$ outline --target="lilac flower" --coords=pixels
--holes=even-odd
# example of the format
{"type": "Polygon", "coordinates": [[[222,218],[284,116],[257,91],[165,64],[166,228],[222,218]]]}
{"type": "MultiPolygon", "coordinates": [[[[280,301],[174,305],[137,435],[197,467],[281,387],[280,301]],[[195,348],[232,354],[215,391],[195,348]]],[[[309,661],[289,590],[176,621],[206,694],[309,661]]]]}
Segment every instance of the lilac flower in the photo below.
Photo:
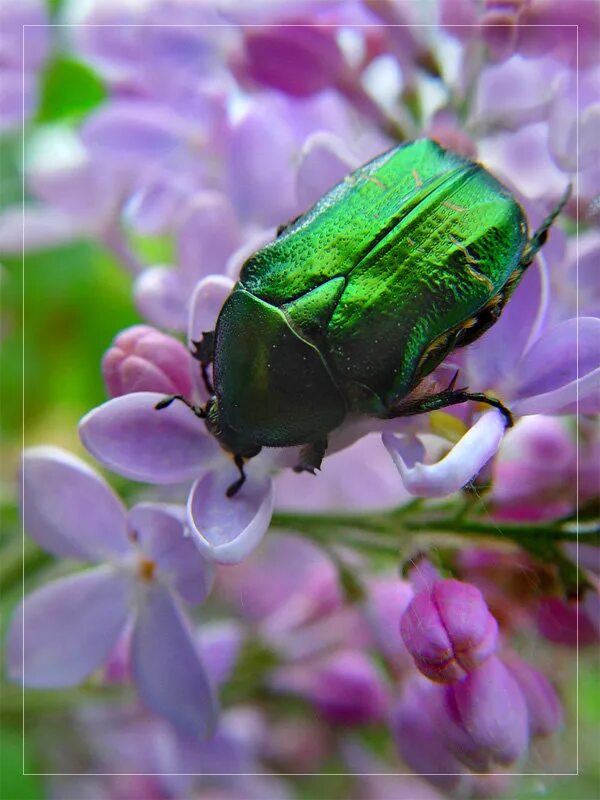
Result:
{"type": "Polygon", "coordinates": [[[269,677],[269,684],[276,690],[290,692],[303,697],[315,706],[320,716],[328,721],[339,725],[350,726],[381,721],[384,717],[388,702],[388,692],[378,670],[365,654],[358,650],[345,649],[336,651],[332,655],[298,664],[287,664],[269,677]]]}
{"type": "Polygon", "coordinates": [[[572,0],[568,5],[558,0],[528,0],[516,3],[479,3],[474,0],[441,0],[441,23],[454,35],[467,40],[481,36],[496,57],[505,57],[516,50],[529,57],[534,57],[550,53],[574,68],[577,62],[583,68],[598,62],[597,42],[600,29],[600,13],[596,4],[583,0],[572,0]],[[575,34],[577,24],[581,32],[579,40],[575,34]],[[494,30],[495,25],[502,26],[499,30],[494,30]]]}
{"type": "Polygon", "coordinates": [[[391,709],[390,718],[391,731],[398,751],[405,763],[415,772],[426,777],[428,781],[445,791],[464,791],[471,783],[467,768],[449,748],[443,737],[434,711],[439,700],[439,693],[443,689],[426,680],[423,676],[416,675],[404,685],[400,699],[391,709]]]}
{"type": "Polygon", "coordinates": [[[512,653],[504,662],[519,685],[527,706],[530,736],[545,736],[556,732],[561,726],[563,717],[561,704],[552,685],[541,672],[512,653]]]}
{"type": "Polygon", "coordinates": [[[401,631],[404,642],[414,659],[418,669],[430,679],[445,683],[453,682],[464,677],[483,663],[495,652],[498,628],[496,621],[490,613],[480,592],[475,586],[452,579],[435,581],[430,591],[419,592],[412,600],[401,619],[401,631]]]}
{"type": "MultiPolygon", "coordinates": [[[[515,415],[570,413],[579,397],[579,408],[593,414],[600,406],[599,382],[600,378],[600,320],[592,317],[572,318],[549,328],[544,327],[548,298],[546,274],[542,270],[532,267],[522,280],[499,320],[485,335],[466,350],[459,379],[465,385],[476,386],[503,400],[515,415]]],[[[470,480],[494,455],[503,439],[504,424],[498,412],[494,410],[483,415],[442,460],[430,465],[424,463],[424,445],[414,434],[399,438],[390,433],[384,433],[383,440],[401,474],[404,484],[410,493],[425,496],[442,496],[458,489],[470,480]]]]}
{"type": "Polygon", "coordinates": [[[189,353],[181,342],[146,325],[136,325],[121,332],[116,338],[112,346],[105,354],[102,361],[102,372],[109,395],[115,397],[137,391],[153,391],[190,396],[192,388],[189,353]]]}
{"type": "Polygon", "coordinates": [[[7,657],[10,677],[35,688],[71,686],[80,683],[107,660],[125,626],[132,620],[131,647],[131,670],[142,702],[192,736],[207,736],[214,727],[217,713],[216,701],[180,600],[197,604],[205,599],[210,589],[211,571],[185,534],[178,507],[142,502],[126,512],[117,496],[103,480],[83,462],[60,449],[43,447],[26,450],[23,469],[24,523],[29,534],[43,547],[58,556],[97,565],[54,581],[28,595],[13,618],[8,635],[7,657]]]}
{"type": "Polygon", "coordinates": [[[118,800],[166,800],[170,798],[192,797],[204,800],[287,800],[291,796],[284,781],[271,774],[261,759],[268,730],[262,714],[252,707],[233,707],[222,713],[219,727],[209,739],[201,741],[178,730],[161,718],[151,714],[133,703],[107,704],[88,703],[74,710],[73,726],[77,733],[77,754],[69,751],[74,747],[69,738],[60,737],[61,754],[69,758],[68,764],[85,752],[90,771],[104,774],[102,778],[87,776],[83,786],[72,776],[66,782],[62,776],[53,780],[51,785],[56,797],[72,796],[83,797],[109,796],[118,800]]]}
{"type": "Polygon", "coordinates": [[[243,69],[249,78],[271,88],[279,89],[290,95],[299,97],[310,96],[336,84],[344,68],[344,58],[337,42],[335,29],[302,24],[301,20],[295,19],[293,27],[284,26],[260,28],[256,27],[249,28],[244,34],[244,61],[237,67],[238,73],[243,69]]]}
{"type": "MultiPolygon", "coordinates": [[[[233,499],[225,496],[226,489],[237,478],[237,467],[208,433],[203,421],[179,401],[159,411],[155,406],[164,396],[151,392],[137,392],[115,398],[87,414],[80,423],[80,435],[85,446],[102,463],[113,471],[135,480],[158,484],[174,484],[195,479],[188,501],[187,518],[193,540],[206,557],[222,563],[235,563],[245,557],[259,542],[269,525],[274,500],[268,460],[256,459],[248,465],[246,483],[233,499]]],[[[212,330],[218,309],[231,285],[225,278],[202,283],[194,298],[190,326],[190,340],[200,339],[200,331],[212,330]]],[[[201,399],[201,390],[198,384],[196,399],[201,399]]]]}
{"type": "Polygon", "coordinates": [[[21,125],[31,117],[37,104],[38,84],[38,74],[48,55],[50,47],[50,31],[46,6],[43,0],[4,0],[0,9],[0,131],[4,132],[21,125]]]}
{"type": "Polygon", "coordinates": [[[491,772],[498,766],[514,763],[525,754],[529,740],[529,727],[527,707],[519,686],[498,657],[492,656],[463,680],[442,686],[429,683],[425,679],[415,678],[406,685],[402,699],[393,711],[392,728],[401,755],[415,770],[424,774],[455,773],[454,780],[435,780],[442,784],[456,785],[459,774],[466,772],[465,767],[477,772],[491,772]]]}
{"type": "MultiPolygon", "coordinates": [[[[577,449],[574,436],[562,419],[548,416],[534,415],[524,418],[509,432],[493,469],[492,494],[496,518],[537,521],[568,514],[576,505],[575,489],[577,466],[577,449]],[[572,475],[572,482],[566,478],[572,475]]],[[[586,454],[586,448],[582,447],[582,465],[586,454]]],[[[580,499],[584,500],[585,492],[580,492],[580,499]]]]}
{"type": "Polygon", "coordinates": [[[438,720],[448,746],[461,761],[475,771],[492,771],[496,764],[507,765],[516,761],[526,753],[529,737],[529,724],[526,704],[518,684],[499,658],[492,656],[462,680],[446,685],[443,690],[443,705],[439,707],[438,720]]]}
{"type": "Polygon", "coordinates": [[[546,639],[554,643],[572,647],[593,645],[598,643],[600,637],[597,626],[583,603],[568,602],[558,597],[546,597],[540,603],[536,620],[539,631],[546,639]]]}

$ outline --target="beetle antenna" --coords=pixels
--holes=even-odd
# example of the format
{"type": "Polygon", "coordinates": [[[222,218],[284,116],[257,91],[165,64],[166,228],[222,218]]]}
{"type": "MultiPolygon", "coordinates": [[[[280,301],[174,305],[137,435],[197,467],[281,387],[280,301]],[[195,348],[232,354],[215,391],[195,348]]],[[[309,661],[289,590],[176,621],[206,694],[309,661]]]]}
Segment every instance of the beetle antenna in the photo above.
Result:
{"type": "Polygon", "coordinates": [[[244,458],[236,453],[234,456],[234,462],[240,473],[240,475],[238,479],[230,485],[226,491],[226,496],[231,499],[240,489],[246,480],[246,475],[244,469],[244,458]]]}
{"type": "Polygon", "coordinates": [[[529,265],[539,250],[544,244],[547,238],[549,229],[568,201],[572,192],[572,184],[568,184],[563,194],[555,208],[551,212],[544,220],[532,236],[526,248],[523,261],[525,265],[529,265]]]}
{"type": "Polygon", "coordinates": [[[192,410],[196,416],[202,419],[206,418],[207,415],[205,409],[201,407],[193,404],[182,395],[170,395],[159,401],[155,406],[155,410],[161,410],[168,407],[176,400],[183,402],[186,406],[192,410]]]}

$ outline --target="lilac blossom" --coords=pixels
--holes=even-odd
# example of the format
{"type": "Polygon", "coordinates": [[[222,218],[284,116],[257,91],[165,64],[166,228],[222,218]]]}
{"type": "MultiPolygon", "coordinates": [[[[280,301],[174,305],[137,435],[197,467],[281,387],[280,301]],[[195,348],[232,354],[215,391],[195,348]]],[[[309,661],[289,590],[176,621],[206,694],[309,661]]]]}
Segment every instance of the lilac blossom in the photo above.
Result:
{"type": "Polygon", "coordinates": [[[416,771],[427,774],[443,772],[454,773],[453,780],[440,778],[442,785],[456,785],[461,774],[468,774],[468,769],[478,772],[491,772],[498,766],[514,763],[526,753],[529,737],[529,726],[526,703],[518,684],[501,661],[494,656],[462,680],[445,685],[430,684],[423,678],[415,678],[406,685],[403,696],[393,712],[392,726],[400,753],[416,771]]]}
{"type": "Polygon", "coordinates": [[[237,67],[238,71],[242,70],[253,80],[291,95],[300,97],[313,95],[335,85],[340,78],[344,67],[344,57],[337,41],[335,28],[315,27],[308,24],[303,25],[301,20],[295,19],[293,27],[286,26],[261,28],[253,27],[247,29],[244,38],[244,62],[237,67]]]}
{"type": "Polygon", "coordinates": [[[550,53],[574,68],[579,55],[579,66],[587,67],[598,62],[597,40],[600,29],[600,12],[596,4],[581,0],[573,0],[567,6],[559,0],[527,0],[516,3],[479,3],[474,0],[441,0],[441,22],[453,35],[468,39],[480,36],[496,57],[505,57],[516,50],[531,58],[550,53]],[[575,26],[579,26],[581,37],[578,43],[575,26]],[[494,30],[494,26],[500,26],[500,30],[494,30]],[[577,41],[580,49],[577,55],[577,41]]]}
{"type": "MultiPolygon", "coordinates": [[[[502,399],[516,415],[571,413],[578,399],[580,410],[592,413],[600,408],[600,349],[598,345],[600,333],[600,320],[594,317],[572,318],[546,328],[544,324],[548,301],[547,277],[543,270],[532,268],[525,276],[495,326],[466,350],[459,379],[464,385],[474,386],[502,399]]],[[[460,488],[488,462],[498,449],[503,439],[504,425],[500,413],[494,410],[484,414],[441,461],[430,465],[424,463],[425,448],[417,435],[406,435],[399,439],[391,433],[384,433],[384,442],[401,473],[405,486],[411,493],[426,496],[442,496],[460,488]]]]}
{"type": "Polygon", "coordinates": [[[42,547],[63,558],[92,563],[92,567],[60,578],[27,595],[14,617],[8,634],[7,658],[10,677],[34,688],[54,688],[79,684],[105,663],[129,621],[131,625],[131,671],[142,702],[191,735],[207,736],[215,726],[217,711],[215,698],[181,601],[197,603],[205,599],[211,586],[211,571],[185,534],[179,507],[152,503],[138,503],[128,513],[108,485],[82,461],[57,448],[40,447],[25,451],[23,473],[23,516],[26,530],[42,547]]]}
{"type": "Polygon", "coordinates": [[[451,579],[436,581],[429,591],[420,592],[412,600],[401,619],[401,631],[404,642],[414,659],[419,670],[432,680],[446,683],[456,681],[475,669],[488,659],[496,649],[498,627],[496,621],[489,611],[479,590],[472,585],[451,579]]]}
{"type": "Polygon", "coordinates": [[[110,349],[106,353],[102,361],[102,372],[109,395],[115,397],[133,392],[150,390],[170,394],[190,395],[192,390],[189,353],[181,342],[149,326],[136,325],[119,333],[110,349]]]}
{"type": "Polygon", "coordinates": [[[39,74],[49,54],[51,43],[51,38],[46,5],[42,0],[4,0],[0,9],[0,131],[4,132],[21,127],[33,114],[38,103],[39,74]]]}
{"type": "Polygon", "coordinates": [[[321,717],[329,722],[340,725],[351,726],[383,721],[388,704],[388,693],[380,673],[365,653],[358,650],[337,650],[333,655],[323,657],[304,664],[287,664],[269,678],[269,684],[277,690],[299,695],[313,704],[321,717]]]}

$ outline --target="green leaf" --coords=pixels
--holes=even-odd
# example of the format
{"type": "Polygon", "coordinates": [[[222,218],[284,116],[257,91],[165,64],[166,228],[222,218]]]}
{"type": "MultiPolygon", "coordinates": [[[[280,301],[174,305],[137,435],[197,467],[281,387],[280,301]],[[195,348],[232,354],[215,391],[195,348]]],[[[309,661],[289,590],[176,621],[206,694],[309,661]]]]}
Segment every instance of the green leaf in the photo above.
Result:
{"type": "Polygon", "coordinates": [[[87,65],[67,56],[57,55],[48,65],[42,79],[40,91],[40,102],[38,112],[38,122],[48,122],[67,119],[77,119],[87,114],[105,100],[107,92],[102,79],[87,65]]]}
{"type": "Polygon", "coordinates": [[[25,760],[25,764],[22,763],[22,751],[20,735],[5,729],[2,732],[2,747],[0,747],[1,765],[0,776],[0,796],[9,800],[42,800],[46,795],[40,780],[37,776],[22,774],[33,771],[32,765],[25,760]]]}

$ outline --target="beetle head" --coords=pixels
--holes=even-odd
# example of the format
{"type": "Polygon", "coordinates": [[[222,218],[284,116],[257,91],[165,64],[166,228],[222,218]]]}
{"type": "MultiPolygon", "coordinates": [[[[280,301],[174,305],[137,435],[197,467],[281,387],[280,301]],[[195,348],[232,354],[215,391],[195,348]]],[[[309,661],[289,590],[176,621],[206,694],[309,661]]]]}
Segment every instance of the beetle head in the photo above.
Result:
{"type": "Polygon", "coordinates": [[[213,396],[207,403],[205,408],[206,416],[205,424],[210,434],[214,436],[222,447],[229,452],[235,455],[239,455],[245,459],[250,458],[258,454],[261,448],[226,423],[223,418],[217,397],[213,396]]]}

